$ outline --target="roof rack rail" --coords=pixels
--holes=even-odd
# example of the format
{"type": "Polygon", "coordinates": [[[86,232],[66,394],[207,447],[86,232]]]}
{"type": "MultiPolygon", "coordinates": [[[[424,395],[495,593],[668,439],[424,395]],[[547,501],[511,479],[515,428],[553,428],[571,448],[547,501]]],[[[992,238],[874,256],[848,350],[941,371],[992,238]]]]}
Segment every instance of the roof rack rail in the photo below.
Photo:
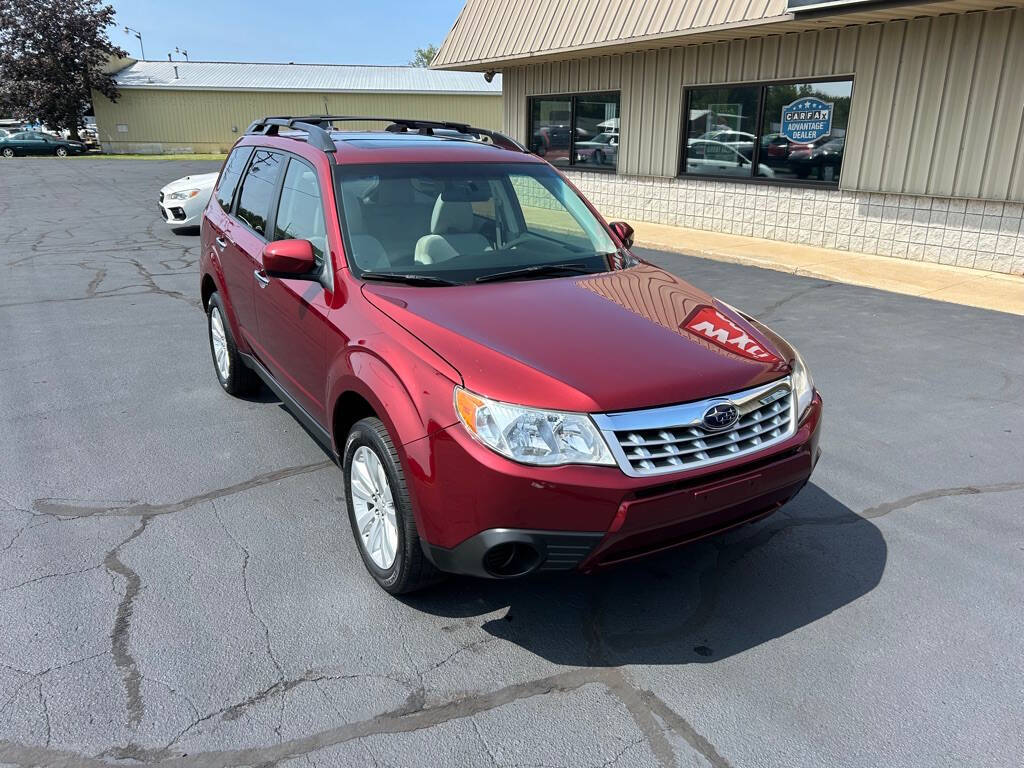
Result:
{"type": "Polygon", "coordinates": [[[325,152],[336,152],[335,143],[330,131],[334,122],[389,122],[386,131],[396,133],[415,131],[421,135],[432,136],[435,130],[443,130],[470,136],[484,137],[495,146],[524,153],[529,152],[522,144],[499,132],[478,128],[465,123],[395,118],[341,115],[311,115],[307,116],[268,116],[253,122],[245,133],[273,136],[278,135],[279,127],[289,128],[306,132],[308,143],[325,152]]]}

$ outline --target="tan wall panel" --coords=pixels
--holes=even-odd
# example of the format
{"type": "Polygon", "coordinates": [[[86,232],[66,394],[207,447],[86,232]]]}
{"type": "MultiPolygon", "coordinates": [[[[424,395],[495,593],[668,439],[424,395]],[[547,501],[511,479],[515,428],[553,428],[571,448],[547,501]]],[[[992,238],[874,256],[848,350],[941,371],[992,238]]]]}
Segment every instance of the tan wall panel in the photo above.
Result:
{"type": "Polygon", "coordinates": [[[98,96],[94,102],[101,141],[167,145],[165,152],[173,147],[186,148],[194,144],[212,145],[227,150],[255,119],[268,115],[321,113],[392,116],[465,121],[486,128],[501,129],[503,96],[392,94],[336,94],[217,91],[157,91],[124,89],[117,104],[98,96]],[[127,133],[117,132],[117,124],[127,125],[127,133]]]}
{"type": "MultiPolygon", "coordinates": [[[[599,57],[602,75],[599,84],[591,77],[572,80],[568,63],[527,65],[523,75],[505,76],[506,92],[515,89],[521,102],[533,94],[596,90],[621,90],[622,135],[619,172],[640,175],[675,176],[678,166],[683,87],[691,85],[853,74],[855,80],[840,187],[865,191],[1024,200],[1024,9],[1019,8],[852,26],[599,57]],[[622,77],[604,78],[605,63],[622,77]]],[[[506,129],[523,141],[526,137],[525,105],[518,112],[508,103],[506,129]]],[[[687,1],[668,5],[666,14],[707,13],[687,1]]],[[[663,23],[657,12],[650,23],[663,23]]]]}

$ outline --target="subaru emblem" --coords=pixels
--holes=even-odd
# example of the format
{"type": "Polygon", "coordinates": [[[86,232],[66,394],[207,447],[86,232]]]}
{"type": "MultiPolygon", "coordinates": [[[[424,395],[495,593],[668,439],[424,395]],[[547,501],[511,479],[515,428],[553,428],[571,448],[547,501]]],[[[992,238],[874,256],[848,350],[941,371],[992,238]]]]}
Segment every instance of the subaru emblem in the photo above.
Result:
{"type": "Polygon", "coordinates": [[[739,419],[739,412],[735,405],[728,403],[718,403],[705,411],[702,418],[702,423],[705,428],[709,430],[716,431],[727,429],[733,426],[739,419]]]}

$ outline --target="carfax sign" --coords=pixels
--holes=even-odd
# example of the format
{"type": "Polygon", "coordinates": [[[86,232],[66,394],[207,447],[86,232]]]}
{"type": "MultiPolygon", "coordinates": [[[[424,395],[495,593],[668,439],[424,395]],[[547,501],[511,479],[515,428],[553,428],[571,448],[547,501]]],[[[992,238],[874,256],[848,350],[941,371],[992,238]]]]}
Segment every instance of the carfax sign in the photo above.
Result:
{"type": "Polygon", "coordinates": [[[812,97],[804,97],[782,107],[780,133],[792,142],[805,143],[811,143],[831,133],[834,105],[812,97]]]}

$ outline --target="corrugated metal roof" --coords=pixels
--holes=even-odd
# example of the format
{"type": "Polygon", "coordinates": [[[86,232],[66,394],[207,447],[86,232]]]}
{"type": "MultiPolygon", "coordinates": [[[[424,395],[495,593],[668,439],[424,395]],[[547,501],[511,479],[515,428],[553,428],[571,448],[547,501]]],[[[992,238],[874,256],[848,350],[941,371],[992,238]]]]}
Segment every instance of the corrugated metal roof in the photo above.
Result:
{"type": "Polygon", "coordinates": [[[835,7],[798,15],[787,11],[787,0],[468,0],[431,65],[441,69],[480,70],[528,61],[653,48],[685,37],[687,42],[724,40],[766,33],[766,27],[777,33],[867,22],[1022,5],[1021,0],[951,0],[884,3],[835,7]]]}
{"type": "Polygon", "coordinates": [[[501,95],[501,78],[496,76],[489,84],[479,73],[439,71],[422,68],[398,66],[326,65],[222,62],[191,62],[137,61],[113,75],[119,88],[277,91],[447,93],[501,95]]]}

